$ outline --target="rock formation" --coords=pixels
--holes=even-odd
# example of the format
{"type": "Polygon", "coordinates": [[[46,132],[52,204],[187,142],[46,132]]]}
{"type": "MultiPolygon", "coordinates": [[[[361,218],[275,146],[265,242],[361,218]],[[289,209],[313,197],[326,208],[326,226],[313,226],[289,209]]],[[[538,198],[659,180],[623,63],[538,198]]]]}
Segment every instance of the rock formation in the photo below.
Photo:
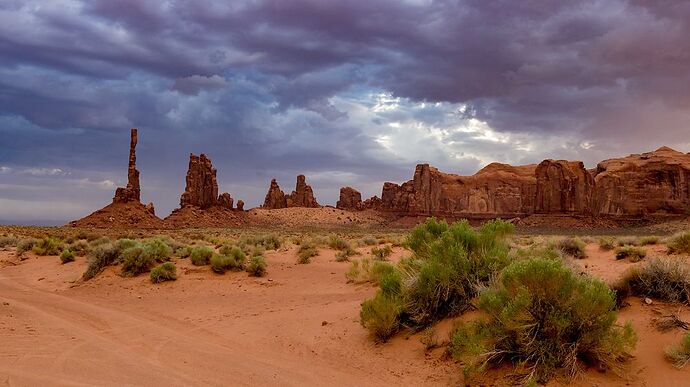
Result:
{"type": "Polygon", "coordinates": [[[687,214],[690,210],[690,155],[679,152],[667,147],[662,147],[655,151],[641,154],[634,154],[627,157],[605,160],[598,164],[595,173],[595,199],[598,213],[602,215],[617,216],[636,216],[672,214],[687,214]]]}
{"type": "Polygon", "coordinates": [[[298,175],[295,189],[291,194],[287,195],[281,190],[276,180],[277,179],[272,179],[262,207],[268,209],[276,209],[292,207],[303,207],[316,208],[320,207],[315,198],[311,187],[306,183],[306,179],[304,175],[298,175]]]}
{"type": "Polygon", "coordinates": [[[276,179],[272,179],[270,184],[269,189],[265,197],[263,207],[269,209],[274,209],[287,208],[287,199],[285,195],[277,183],[276,179]]]}
{"type": "Polygon", "coordinates": [[[113,201],[115,203],[140,202],[140,191],[139,172],[136,168],[136,148],[138,136],[136,128],[132,128],[130,132],[130,146],[129,153],[128,176],[128,182],[126,187],[117,187],[113,201]]]}
{"type": "Polygon", "coordinates": [[[336,208],[340,209],[353,210],[361,210],[363,206],[361,195],[361,193],[355,189],[351,187],[341,187],[340,192],[339,199],[336,204],[336,208]]]}
{"type": "Polygon", "coordinates": [[[238,200],[236,210],[240,211],[244,211],[244,204],[243,200],[238,200]]]}
{"type": "Polygon", "coordinates": [[[534,213],[559,214],[594,214],[594,179],[582,162],[573,162],[562,160],[544,160],[536,168],[536,175],[537,187],[534,213]]]}
{"type": "Polygon", "coordinates": [[[213,166],[211,160],[203,153],[199,156],[190,153],[189,167],[186,177],[186,183],[185,192],[181,195],[180,202],[180,207],[195,207],[204,210],[214,207],[220,207],[233,210],[234,199],[227,193],[218,194],[217,171],[213,166]]]}

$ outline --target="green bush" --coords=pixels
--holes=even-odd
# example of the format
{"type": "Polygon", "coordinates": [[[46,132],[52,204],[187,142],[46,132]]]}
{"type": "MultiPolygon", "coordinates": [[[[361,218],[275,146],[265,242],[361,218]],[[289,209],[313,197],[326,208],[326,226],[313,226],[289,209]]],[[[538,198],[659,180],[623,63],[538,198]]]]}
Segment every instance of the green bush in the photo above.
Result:
{"type": "MultiPolygon", "coordinates": [[[[147,255],[149,259],[159,263],[164,262],[169,260],[173,253],[173,249],[167,244],[162,240],[158,238],[144,242],[142,245],[145,255],[147,255]]],[[[136,241],[135,244],[131,246],[136,246],[136,241]]]]}
{"type": "Polygon", "coordinates": [[[616,242],[615,238],[611,237],[602,237],[598,239],[599,248],[604,251],[608,251],[613,250],[616,246],[616,242]]]}
{"type": "Polygon", "coordinates": [[[225,273],[226,271],[231,270],[235,267],[235,260],[231,257],[224,255],[214,254],[210,260],[211,269],[215,272],[221,274],[225,273]]]}
{"type": "Polygon", "coordinates": [[[687,263],[674,259],[653,259],[641,267],[637,267],[630,269],[616,286],[616,290],[624,294],[634,294],[640,296],[649,297],[672,302],[680,302],[687,303],[690,299],[690,267],[687,263]]]}
{"type": "Polygon", "coordinates": [[[193,265],[200,266],[206,265],[210,263],[211,258],[214,254],[214,250],[209,247],[205,246],[201,246],[199,247],[195,247],[191,250],[190,259],[193,265]]]}
{"type": "Polygon", "coordinates": [[[585,251],[586,245],[583,241],[578,238],[569,237],[560,240],[557,244],[557,247],[566,254],[571,256],[577,259],[582,259],[587,257],[585,251]]]}
{"type": "Polygon", "coordinates": [[[638,238],[634,237],[622,237],[617,240],[619,246],[623,247],[624,246],[636,246],[640,243],[639,242],[638,238]]]}
{"type": "Polygon", "coordinates": [[[638,262],[646,257],[646,250],[643,248],[630,245],[625,246],[616,248],[616,254],[615,256],[617,260],[625,259],[627,258],[633,262],[638,262]]]}
{"type": "Polygon", "coordinates": [[[351,248],[349,242],[341,238],[336,235],[330,235],[328,241],[328,246],[333,249],[338,250],[344,250],[350,248],[351,248]]]}
{"type": "Polygon", "coordinates": [[[673,236],[669,241],[667,245],[668,247],[668,252],[672,254],[690,254],[690,232],[683,232],[685,233],[680,233],[673,236]]]}
{"type": "Polygon", "coordinates": [[[77,240],[67,246],[67,249],[73,252],[75,255],[79,256],[83,256],[87,253],[89,246],[87,242],[83,240],[77,240]]]}
{"type": "Polygon", "coordinates": [[[479,296],[479,308],[489,318],[477,320],[473,325],[459,327],[452,335],[451,353],[458,359],[469,361],[469,370],[507,362],[524,367],[528,370],[525,382],[546,382],[559,368],[573,377],[578,370],[578,361],[604,368],[616,368],[628,357],[636,342],[636,336],[630,324],[621,327],[616,325],[615,299],[614,294],[601,280],[578,275],[556,260],[535,259],[515,262],[502,271],[500,281],[479,296]]]}
{"type": "Polygon", "coordinates": [[[135,246],[128,248],[121,253],[120,258],[123,264],[121,270],[123,276],[135,276],[150,271],[156,262],[154,255],[147,251],[145,247],[141,246],[135,246]]]}
{"type": "Polygon", "coordinates": [[[180,258],[186,258],[190,257],[193,248],[189,246],[184,246],[179,248],[173,253],[176,255],[180,258]]]}
{"type": "Polygon", "coordinates": [[[307,264],[311,262],[311,258],[318,255],[318,251],[315,245],[311,242],[303,242],[300,246],[298,250],[298,258],[297,262],[300,264],[307,264]]]}
{"type": "Polygon", "coordinates": [[[360,322],[370,333],[373,339],[377,342],[385,342],[400,329],[400,317],[403,308],[399,297],[390,297],[379,291],[374,298],[366,301],[362,304],[360,315],[360,322]]]}
{"type": "Polygon", "coordinates": [[[166,281],[173,281],[177,279],[177,275],[176,266],[171,262],[166,262],[151,270],[150,279],[152,283],[158,283],[166,281]]]}
{"type": "Polygon", "coordinates": [[[29,239],[24,239],[20,240],[17,244],[16,252],[16,256],[20,257],[26,252],[32,249],[34,245],[37,241],[37,239],[31,238],[27,238],[29,239]]]}
{"type": "Polygon", "coordinates": [[[118,248],[122,251],[124,251],[132,247],[138,246],[140,244],[136,241],[131,239],[125,238],[121,239],[120,239],[116,241],[118,248]]]}
{"type": "MultiPolygon", "coordinates": [[[[371,304],[383,309],[385,301],[399,305],[400,311],[394,315],[400,320],[395,324],[382,324],[397,329],[401,326],[425,327],[440,319],[461,313],[470,306],[470,300],[478,294],[479,289],[488,285],[492,278],[510,262],[508,245],[505,238],[514,228],[511,224],[498,220],[487,222],[477,231],[472,228],[467,221],[457,222],[449,226],[446,222],[430,218],[425,224],[415,227],[404,243],[412,250],[413,256],[400,262],[397,267],[376,261],[372,267],[370,277],[382,285],[377,294],[378,299],[371,304]],[[383,282],[388,290],[383,290],[383,282]],[[397,272],[397,276],[391,272],[397,272]]],[[[361,278],[361,273],[366,271],[354,266],[347,274],[348,278],[361,278]]],[[[375,334],[372,330],[372,335],[380,340],[385,340],[386,335],[375,334]]],[[[368,321],[361,321],[366,326],[378,327],[380,324],[372,324],[368,321]]]]}
{"type": "Polygon", "coordinates": [[[107,243],[102,243],[91,247],[87,255],[88,263],[87,269],[83,275],[83,279],[87,280],[91,279],[104,270],[104,268],[117,262],[121,253],[121,251],[116,243],[109,242],[107,243]]]}
{"type": "Polygon", "coordinates": [[[673,363],[675,367],[679,368],[683,368],[690,360],[690,331],[683,336],[681,343],[677,345],[667,349],[665,353],[667,359],[673,363]]]}
{"type": "Polygon", "coordinates": [[[342,262],[349,261],[349,258],[354,255],[358,253],[353,249],[349,247],[346,249],[341,250],[336,253],[335,258],[337,262],[342,262]]]}
{"type": "Polygon", "coordinates": [[[380,248],[378,247],[374,247],[371,249],[371,253],[376,259],[381,260],[386,260],[392,253],[392,249],[390,245],[384,245],[384,246],[380,248]]]}
{"type": "Polygon", "coordinates": [[[247,238],[240,242],[240,244],[255,246],[260,246],[267,250],[277,250],[282,246],[282,242],[279,236],[275,234],[269,234],[256,237],[247,238]]]}
{"type": "Polygon", "coordinates": [[[263,256],[254,256],[250,259],[246,271],[251,275],[249,276],[261,277],[265,276],[267,271],[267,264],[263,256]]]}
{"type": "Polygon", "coordinates": [[[646,236],[639,239],[638,244],[639,246],[656,245],[660,243],[660,238],[657,236],[646,236]]]}
{"type": "Polygon", "coordinates": [[[74,253],[70,250],[66,249],[61,253],[60,258],[62,264],[63,264],[75,261],[75,257],[74,253]]]}
{"type": "Polygon", "coordinates": [[[48,256],[59,255],[62,250],[62,242],[59,238],[53,237],[47,237],[38,240],[35,242],[31,249],[36,255],[41,256],[48,256]]]}

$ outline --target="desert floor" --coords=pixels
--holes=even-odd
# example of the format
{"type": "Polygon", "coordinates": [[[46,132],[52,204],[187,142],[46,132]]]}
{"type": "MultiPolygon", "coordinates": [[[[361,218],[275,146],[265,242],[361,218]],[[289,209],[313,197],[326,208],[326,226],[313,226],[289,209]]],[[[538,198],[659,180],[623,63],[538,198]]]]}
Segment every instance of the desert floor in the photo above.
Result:
{"type": "MultiPolygon", "coordinates": [[[[448,359],[443,348],[426,351],[419,334],[402,333],[386,344],[374,345],[358,322],[360,303],[374,294],[375,288],[367,284],[347,284],[344,274],[350,264],[336,262],[333,250],[323,248],[310,264],[296,265],[296,251],[294,247],[285,250],[267,252],[268,276],[261,278],[248,277],[246,273],[213,274],[208,267],[193,267],[187,259],[176,260],[179,277],[178,281],[152,285],[146,276],[124,279],[114,267],[87,283],[78,280],[86,267],[86,259],[80,256],[76,262],[62,265],[57,257],[37,257],[29,253],[29,259],[19,262],[11,251],[0,251],[0,385],[296,385],[463,385],[462,365],[448,359]]],[[[639,337],[634,356],[620,376],[588,370],[573,382],[555,380],[549,385],[604,386],[673,386],[690,385],[690,369],[677,370],[664,359],[664,348],[679,341],[684,332],[680,328],[663,334],[653,327],[653,319],[677,311],[684,320],[690,320],[690,308],[657,302],[647,305],[638,298],[630,298],[620,313],[620,322],[631,321],[639,337]]],[[[616,260],[612,252],[601,252],[596,245],[588,245],[588,258],[576,262],[582,269],[606,280],[614,280],[632,263],[616,260]]],[[[482,378],[486,385],[505,385],[510,380],[505,369],[482,378]]],[[[439,340],[444,341],[452,322],[444,321],[437,328],[439,340]]],[[[663,246],[648,246],[648,256],[665,255],[663,246]]],[[[408,253],[401,248],[395,248],[393,261],[408,253]]]]}

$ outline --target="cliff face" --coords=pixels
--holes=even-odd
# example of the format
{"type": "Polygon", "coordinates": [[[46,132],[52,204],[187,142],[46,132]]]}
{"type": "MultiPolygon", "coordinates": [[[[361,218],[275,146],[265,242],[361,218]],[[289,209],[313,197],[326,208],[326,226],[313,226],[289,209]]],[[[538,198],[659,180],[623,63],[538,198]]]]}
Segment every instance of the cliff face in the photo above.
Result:
{"type": "Polygon", "coordinates": [[[578,161],[552,160],[545,160],[537,166],[535,173],[537,183],[534,213],[550,214],[591,214],[595,212],[594,191],[594,179],[590,172],[586,170],[583,163],[578,161]]]}
{"type": "Polygon", "coordinates": [[[655,151],[641,154],[634,154],[626,157],[602,161],[597,166],[595,174],[595,195],[598,213],[604,215],[633,215],[640,216],[656,214],[686,214],[690,209],[690,155],[678,152],[667,147],[663,147],[655,151]]]}

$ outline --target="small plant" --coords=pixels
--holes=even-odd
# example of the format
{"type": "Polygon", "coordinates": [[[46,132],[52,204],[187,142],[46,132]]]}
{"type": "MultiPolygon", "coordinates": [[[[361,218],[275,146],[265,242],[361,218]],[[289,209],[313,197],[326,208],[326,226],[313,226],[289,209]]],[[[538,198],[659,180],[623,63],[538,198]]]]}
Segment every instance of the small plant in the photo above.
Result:
{"type": "Polygon", "coordinates": [[[246,269],[250,276],[261,277],[265,276],[267,271],[267,264],[263,256],[259,255],[260,256],[253,256],[249,261],[249,263],[246,269]]]}
{"type": "Polygon", "coordinates": [[[688,232],[680,233],[673,236],[669,241],[667,245],[668,247],[668,252],[671,254],[690,254],[690,231],[688,232]]]}
{"type": "Polygon", "coordinates": [[[28,238],[30,239],[23,239],[21,240],[17,243],[16,254],[17,257],[21,257],[24,253],[32,249],[37,240],[33,238],[28,238]]]}
{"type": "Polygon", "coordinates": [[[402,302],[399,297],[385,295],[383,292],[378,292],[374,298],[366,301],[362,305],[360,313],[360,322],[370,333],[373,339],[377,342],[385,342],[399,330],[400,326],[400,315],[403,309],[402,302]]]}
{"type": "Polygon", "coordinates": [[[210,260],[211,269],[215,272],[221,274],[225,273],[226,271],[230,270],[235,266],[235,262],[233,258],[225,255],[214,254],[210,260]]]}
{"type": "Polygon", "coordinates": [[[690,331],[683,336],[681,343],[677,345],[667,349],[665,353],[666,358],[673,363],[676,368],[683,368],[690,360],[690,331]]]}
{"type": "Polygon", "coordinates": [[[348,246],[348,248],[341,250],[336,253],[335,258],[337,262],[342,262],[349,261],[349,258],[354,255],[358,254],[356,250],[355,250],[351,247],[348,246]]]}
{"type": "Polygon", "coordinates": [[[62,264],[63,264],[76,261],[75,260],[75,256],[74,253],[70,250],[65,250],[61,253],[60,258],[62,264]]]}
{"type": "Polygon", "coordinates": [[[59,255],[62,250],[62,241],[55,237],[48,237],[37,240],[34,244],[31,249],[36,255],[40,256],[44,256],[59,255]]]}
{"type": "Polygon", "coordinates": [[[599,248],[603,251],[608,251],[613,250],[616,246],[616,242],[615,238],[609,237],[602,237],[598,239],[599,248]]]}
{"type": "Polygon", "coordinates": [[[122,251],[124,251],[132,247],[139,245],[140,244],[136,241],[131,239],[125,238],[123,238],[116,241],[118,248],[122,251]]]}
{"type": "Polygon", "coordinates": [[[420,339],[420,342],[425,346],[425,350],[429,351],[440,346],[441,346],[438,339],[435,328],[429,327],[422,332],[420,339]]]}
{"type": "MultiPolygon", "coordinates": [[[[173,249],[160,238],[156,238],[145,242],[142,246],[146,255],[152,260],[156,262],[163,262],[167,261],[171,257],[173,253],[173,249]]],[[[134,244],[128,243],[126,245],[136,246],[136,241],[134,244]]]]}
{"type": "Polygon", "coordinates": [[[176,266],[171,262],[165,262],[151,270],[150,279],[152,283],[158,283],[166,281],[173,281],[177,279],[177,275],[176,266]]]}
{"type": "Polygon", "coordinates": [[[4,249],[8,247],[15,246],[17,245],[18,239],[14,237],[10,237],[6,236],[7,237],[0,237],[0,248],[4,249]]]}
{"type": "Polygon", "coordinates": [[[657,236],[646,236],[644,237],[643,237],[638,240],[638,246],[656,245],[660,243],[660,238],[657,236]]]}
{"type": "Polygon", "coordinates": [[[374,259],[383,260],[387,260],[387,259],[392,253],[392,249],[390,245],[385,245],[382,247],[373,247],[371,250],[371,254],[376,258],[374,259]]]}
{"type": "Polygon", "coordinates": [[[211,258],[214,254],[214,250],[209,247],[203,246],[193,248],[190,255],[190,259],[193,265],[197,266],[201,266],[209,264],[211,258]]]}
{"type": "Polygon", "coordinates": [[[135,276],[150,271],[156,262],[154,255],[149,253],[143,246],[134,246],[128,248],[121,253],[120,258],[123,263],[121,271],[123,276],[135,276]]]}
{"type": "Polygon", "coordinates": [[[189,258],[192,252],[192,247],[188,246],[184,246],[179,248],[173,253],[176,255],[180,258],[189,258]]]}
{"type": "Polygon", "coordinates": [[[673,259],[653,259],[643,266],[630,269],[619,282],[616,286],[616,291],[625,294],[630,293],[641,296],[654,298],[666,301],[687,303],[690,299],[690,266],[686,263],[673,259]]]}
{"type": "Polygon", "coordinates": [[[630,245],[625,246],[616,248],[616,259],[619,260],[628,258],[632,262],[638,262],[646,257],[646,250],[643,248],[630,245]]]}
{"type": "Polygon", "coordinates": [[[362,243],[367,246],[373,246],[377,244],[378,244],[378,240],[375,238],[371,236],[367,236],[362,239],[362,243]]]}
{"type": "Polygon", "coordinates": [[[109,242],[107,243],[98,244],[91,248],[88,254],[88,265],[87,269],[83,275],[83,279],[87,280],[91,279],[104,270],[108,266],[113,264],[118,260],[121,253],[116,243],[109,242]]]}
{"type": "Polygon", "coordinates": [[[572,377],[577,373],[579,361],[615,370],[628,357],[636,342],[636,336],[629,323],[622,327],[616,325],[615,299],[613,293],[601,280],[577,275],[559,261],[535,259],[515,262],[502,271],[500,281],[479,296],[479,309],[488,316],[487,320],[480,319],[471,325],[458,327],[452,335],[451,351],[457,359],[469,361],[470,367],[465,371],[483,370],[486,366],[509,362],[526,369],[525,383],[546,382],[560,368],[572,377]]]}
{"type": "Polygon", "coordinates": [[[557,247],[566,254],[571,256],[577,259],[581,259],[586,258],[585,248],[586,246],[584,242],[578,238],[569,237],[562,239],[557,243],[557,247]]]}
{"type": "Polygon", "coordinates": [[[341,238],[336,235],[330,235],[328,241],[328,246],[333,249],[338,250],[344,250],[350,248],[351,248],[349,242],[341,238]]]}
{"type": "Polygon", "coordinates": [[[638,238],[634,237],[625,237],[617,239],[618,245],[622,247],[625,246],[636,246],[640,243],[639,242],[638,238]]]}
{"type": "Polygon", "coordinates": [[[307,264],[311,262],[311,258],[318,255],[318,251],[316,247],[313,243],[309,242],[303,242],[300,246],[298,250],[298,258],[297,262],[300,264],[307,264]]]}

